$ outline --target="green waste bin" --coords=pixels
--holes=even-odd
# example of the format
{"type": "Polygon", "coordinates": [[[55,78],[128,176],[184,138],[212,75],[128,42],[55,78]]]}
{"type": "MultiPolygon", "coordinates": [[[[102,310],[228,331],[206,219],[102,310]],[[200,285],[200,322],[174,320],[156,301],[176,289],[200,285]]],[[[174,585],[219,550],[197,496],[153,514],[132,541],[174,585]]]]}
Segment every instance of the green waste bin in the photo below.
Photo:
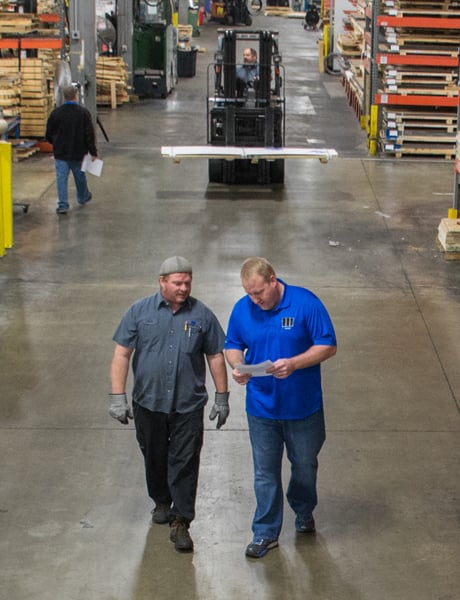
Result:
{"type": "Polygon", "coordinates": [[[200,36],[200,32],[198,24],[198,17],[199,13],[198,9],[189,9],[188,12],[188,24],[193,26],[192,27],[192,36],[195,37],[200,36]]]}
{"type": "Polygon", "coordinates": [[[196,48],[186,49],[179,48],[177,52],[177,69],[178,77],[194,77],[196,73],[196,62],[197,50],[196,48]]]}

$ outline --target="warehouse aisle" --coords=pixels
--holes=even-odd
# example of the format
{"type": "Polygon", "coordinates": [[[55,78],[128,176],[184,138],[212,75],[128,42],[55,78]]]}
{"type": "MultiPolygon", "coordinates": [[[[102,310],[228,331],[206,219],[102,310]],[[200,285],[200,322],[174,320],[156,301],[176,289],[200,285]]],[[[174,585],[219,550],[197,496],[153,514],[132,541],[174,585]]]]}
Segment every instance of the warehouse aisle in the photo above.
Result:
{"type": "Polygon", "coordinates": [[[197,55],[197,77],[182,79],[168,100],[145,100],[100,115],[111,142],[98,138],[105,171],[100,179],[91,179],[92,203],[60,218],[55,215],[56,195],[52,159],[43,155],[14,165],[14,200],[31,202],[29,213],[14,211],[15,245],[0,261],[0,467],[0,600],[237,600],[256,597],[260,600],[455,600],[460,586],[460,477],[460,384],[459,263],[444,261],[435,243],[437,227],[451,205],[453,164],[445,161],[373,159],[367,156],[365,139],[335,77],[317,74],[317,34],[304,32],[299,20],[255,17],[255,27],[279,29],[288,93],[287,145],[336,148],[340,156],[326,165],[315,161],[289,161],[284,188],[208,185],[207,163],[191,160],[176,164],[160,157],[160,145],[205,143],[205,71],[213,56],[217,24],[206,22],[197,41],[205,51],[197,55]],[[258,562],[244,558],[254,506],[251,461],[242,389],[231,383],[231,417],[220,432],[207,420],[196,517],[191,529],[196,551],[190,556],[175,553],[166,526],[149,526],[150,504],[145,491],[143,465],[132,425],[122,427],[108,417],[109,366],[113,348],[111,337],[122,313],[134,300],[157,290],[157,270],[164,257],[183,254],[194,264],[193,294],[213,308],[225,326],[233,303],[242,295],[238,269],[246,256],[267,255],[285,281],[309,287],[325,301],[336,327],[340,351],[323,369],[328,437],[320,461],[316,536],[295,535],[294,516],[287,505],[280,546],[258,562]]]}

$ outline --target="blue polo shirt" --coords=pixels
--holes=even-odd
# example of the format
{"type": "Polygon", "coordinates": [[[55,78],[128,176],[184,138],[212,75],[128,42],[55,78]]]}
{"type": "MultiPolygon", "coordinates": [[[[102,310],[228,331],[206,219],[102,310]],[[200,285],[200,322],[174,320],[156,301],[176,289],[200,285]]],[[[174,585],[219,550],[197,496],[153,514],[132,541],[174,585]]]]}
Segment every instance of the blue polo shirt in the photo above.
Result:
{"type": "MultiPolygon", "coordinates": [[[[256,364],[269,359],[273,362],[282,358],[289,358],[304,352],[314,345],[325,345],[336,346],[336,338],[332,322],[326,309],[318,297],[304,288],[288,285],[279,279],[284,286],[283,296],[279,304],[271,310],[264,310],[252,302],[249,296],[242,297],[235,305],[230,316],[225,347],[227,349],[237,349],[245,352],[245,363],[256,364]]],[[[275,419],[302,419],[322,409],[321,368],[319,364],[311,367],[294,371],[287,379],[277,379],[272,376],[252,377],[247,384],[246,397],[246,411],[252,416],[275,419]]]]}
{"type": "Polygon", "coordinates": [[[132,362],[132,367],[134,376],[133,401],[150,410],[167,413],[174,411],[185,413],[198,409],[206,404],[208,397],[205,385],[206,369],[205,355],[216,355],[223,350],[225,334],[213,312],[197,299],[190,297],[177,312],[173,313],[169,305],[159,293],[139,300],[128,309],[115,332],[113,339],[118,344],[135,350],[132,362]]]}

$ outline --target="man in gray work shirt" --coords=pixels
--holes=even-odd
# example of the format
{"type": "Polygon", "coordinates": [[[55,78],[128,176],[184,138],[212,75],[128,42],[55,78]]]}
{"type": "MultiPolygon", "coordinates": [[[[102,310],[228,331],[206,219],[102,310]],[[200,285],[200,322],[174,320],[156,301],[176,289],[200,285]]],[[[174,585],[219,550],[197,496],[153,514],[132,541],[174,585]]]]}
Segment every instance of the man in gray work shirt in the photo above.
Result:
{"type": "Polygon", "coordinates": [[[215,402],[208,417],[212,420],[217,417],[217,429],[224,424],[229,414],[227,373],[223,353],[225,335],[215,315],[201,302],[191,296],[192,266],[188,260],[178,255],[164,260],[159,271],[160,292],[135,302],[126,312],[112,338],[116,342],[111,368],[110,416],[125,424],[134,416],[137,439],[144,458],[148,493],[155,504],[152,514],[152,523],[170,523],[170,538],[178,552],[193,552],[193,542],[189,533],[189,526],[194,517],[200,457],[203,440],[203,416],[208,397],[205,385],[206,360],[216,388],[215,402]],[[127,403],[126,383],[132,354],[133,383],[133,413],[127,403]]]}

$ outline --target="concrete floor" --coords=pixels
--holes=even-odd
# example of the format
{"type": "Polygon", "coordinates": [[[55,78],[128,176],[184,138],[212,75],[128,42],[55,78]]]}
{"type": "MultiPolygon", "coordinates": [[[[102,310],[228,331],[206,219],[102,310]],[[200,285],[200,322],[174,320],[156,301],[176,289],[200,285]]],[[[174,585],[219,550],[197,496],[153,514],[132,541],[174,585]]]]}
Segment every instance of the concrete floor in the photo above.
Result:
{"type": "Polygon", "coordinates": [[[300,20],[257,17],[254,26],[280,30],[289,102],[287,144],[336,148],[341,156],[325,166],[317,161],[288,161],[284,189],[208,185],[206,162],[189,160],[177,165],[159,156],[160,145],[205,142],[205,67],[213,58],[217,24],[206,23],[197,41],[207,52],[198,55],[196,78],[182,79],[168,100],[149,100],[100,113],[111,142],[99,138],[100,154],[105,161],[103,177],[90,179],[94,201],[59,218],[55,214],[56,194],[52,159],[42,155],[14,165],[14,199],[31,203],[29,214],[14,210],[15,245],[0,261],[1,402],[0,425],[0,600],[228,600],[254,598],[261,600],[451,600],[460,596],[460,514],[460,390],[459,263],[445,261],[435,245],[437,226],[452,204],[453,164],[446,161],[373,159],[367,156],[365,139],[335,77],[317,74],[317,33],[303,31],[300,20]],[[194,555],[177,555],[168,538],[168,527],[149,525],[151,505],[145,491],[143,465],[132,426],[120,426],[108,416],[109,367],[113,346],[111,336],[122,314],[133,300],[157,290],[156,272],[163,258],[176,253],[188,256],[195,266],[193,293],[214,309],[225,326],[233,302],[242,295],[238,272],[243,259],[256,253],[269,257],[285,280],[309,287],[325,301],[335,323],[339,342],[339,354],[323,366],[328,439],[320,457],[317,536],[295,536],[293,514],[287,506],[280,546],[258,562],[244,558],[254,506],[250,452],[242,389],[231,383],[232,412],[227,425],[220,432],[207,422],[196,517],[191,530],[195,545],[194,555]]]}

